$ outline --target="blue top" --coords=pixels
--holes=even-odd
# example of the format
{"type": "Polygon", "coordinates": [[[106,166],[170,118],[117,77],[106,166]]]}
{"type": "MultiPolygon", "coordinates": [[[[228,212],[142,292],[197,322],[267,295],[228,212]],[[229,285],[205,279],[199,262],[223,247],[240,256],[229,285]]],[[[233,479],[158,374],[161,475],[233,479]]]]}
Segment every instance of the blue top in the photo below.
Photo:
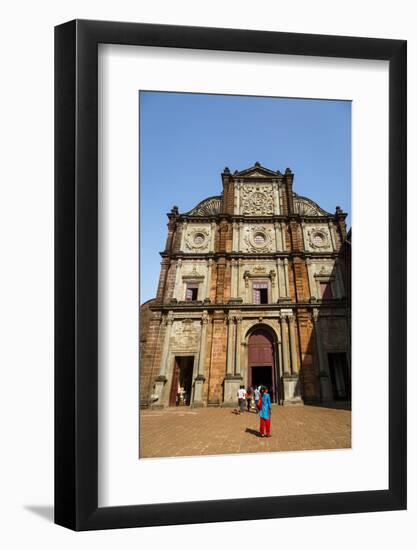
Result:
{"type": "Polygon", "coordinates": [[[262,396],[262,407],[260,410],[260,417],[264,419],[269,419],[270,417],[271,406],[271,402],[269,393],[264,393],[262,396]]]}

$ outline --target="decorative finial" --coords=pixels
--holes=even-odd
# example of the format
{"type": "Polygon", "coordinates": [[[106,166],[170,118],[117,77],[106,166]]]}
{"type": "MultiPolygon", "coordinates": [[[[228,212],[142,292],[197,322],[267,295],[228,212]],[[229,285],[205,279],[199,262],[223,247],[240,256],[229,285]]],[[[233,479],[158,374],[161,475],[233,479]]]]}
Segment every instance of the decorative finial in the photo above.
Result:
{"type": "Polygon", "coordinates": [[[226,166],[224,169],[224,173],[230,173],[230,171],[229,167],[226,166]]]}
{"type": "Polygon", "coordinates": [[[285,174],[291,174],[292,172],[290,168],[288,166],[285,171],[285,174]]]}
{"type": "Polygon", "coordinates": [[[256,167],[260,167],[261,165],[259,161],[256,161],[254,165],[256,167]]]}
{"type": "Polygon", "coordinates": [[[171,213],[175,215],[178,215],[179,211],[178,213],[178,206],[174,205],[171,210],[171,213]]]}

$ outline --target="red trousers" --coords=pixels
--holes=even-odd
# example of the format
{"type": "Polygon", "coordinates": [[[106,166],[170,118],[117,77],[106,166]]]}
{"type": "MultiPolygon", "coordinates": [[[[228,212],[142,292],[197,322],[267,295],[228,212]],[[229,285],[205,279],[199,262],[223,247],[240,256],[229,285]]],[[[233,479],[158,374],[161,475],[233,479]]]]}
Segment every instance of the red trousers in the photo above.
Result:
{"type": "Polygon", "coordinates": [[[266,431],[266,435],[270,435],[270,425],[271,419],[266,419],[260,418],[260,433],[265,435],[265,431],[266,431]]]}

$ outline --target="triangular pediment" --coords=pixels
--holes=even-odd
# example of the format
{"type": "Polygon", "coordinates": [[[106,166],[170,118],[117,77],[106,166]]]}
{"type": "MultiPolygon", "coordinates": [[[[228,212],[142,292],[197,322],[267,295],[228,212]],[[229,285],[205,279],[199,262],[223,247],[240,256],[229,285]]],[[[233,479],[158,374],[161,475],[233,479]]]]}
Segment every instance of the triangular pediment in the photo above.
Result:
{"type": "Polygon", "coordinates": [[[271,170],[260,165],[260,163],[256,163],[255,165],[244,170],[240,171],[236,171],[233,175],[234,178],[267,178],[276,177],[280,175],[279,171],[275,172],[271,170]]]}

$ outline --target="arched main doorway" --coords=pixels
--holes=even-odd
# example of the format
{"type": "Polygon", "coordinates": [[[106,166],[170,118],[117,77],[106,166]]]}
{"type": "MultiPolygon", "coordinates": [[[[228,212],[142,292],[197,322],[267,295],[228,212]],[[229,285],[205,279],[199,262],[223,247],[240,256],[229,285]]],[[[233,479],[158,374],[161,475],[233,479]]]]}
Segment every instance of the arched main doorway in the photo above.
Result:
{"type": "Polygon", "coordinates": [[[256,387],[260,385],[268,387],[273,402],[280,402],[280,394],[278,385],[277,368],[275,339],[268,328],[258,327],[250,333],[248,340],[248,384],[256,387]]]}

